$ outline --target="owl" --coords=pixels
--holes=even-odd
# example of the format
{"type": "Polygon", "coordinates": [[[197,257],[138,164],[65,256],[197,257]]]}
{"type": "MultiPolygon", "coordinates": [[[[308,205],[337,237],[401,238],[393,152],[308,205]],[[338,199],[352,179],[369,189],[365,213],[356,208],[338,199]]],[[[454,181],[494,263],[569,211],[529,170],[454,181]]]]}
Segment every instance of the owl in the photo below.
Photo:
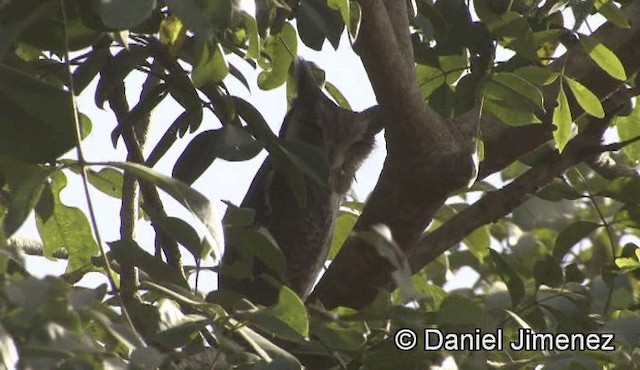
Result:
{"type": "Polygon", "coordinates": [[[241,248],[249,248],[236,239],[227,241],[219,277],[220,287],[240,293],[254,303],[270,305],[278,299],[274,281],[279,281],[293,290],[304,300],[309,294],[326,260],[330,248],[334,226],[340,204],[351,187],[356,172],[373,148],[375,135],[382,129],[377,106],[358,113],[339,107],[321,91],[312,72],[311,63],[297,58],[294,64],[297,94],[279,132],[279,142],[291,141],[300,142],[312,147],[326,160],[312,163],[325,163],[328,180],[322,181],[304,174],[305,199],[301,201],[294,196],[294,190],[285,173],[275,165],[273,155],[269,155],[255,176],[240,207],[254,209],[253,224],[248,227],[265,232],[281,251],[285,261],[284,273],[277,273],[257,257],[252,262],[250,276],[240,277],[225,273],[225,269],[238,262],[243,254],[241,248]]]}

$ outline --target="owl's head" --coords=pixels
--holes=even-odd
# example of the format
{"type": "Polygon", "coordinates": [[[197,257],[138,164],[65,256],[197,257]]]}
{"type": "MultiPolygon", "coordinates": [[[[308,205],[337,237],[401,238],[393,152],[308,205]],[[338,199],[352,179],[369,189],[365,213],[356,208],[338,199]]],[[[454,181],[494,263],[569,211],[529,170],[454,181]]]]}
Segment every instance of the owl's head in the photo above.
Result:
{"type": "Polygon", "coordinates": [[[382,129],[382,120],[377,106],[368,109],[361,112],[356,112],[340,107],[323,93],[317,83],[313,73],[311,63],[298,58],[294,64],[297,89],[297,95],[280,132],[280,137],[285,139],[301,141],[318,147],[326,153],[329,167],[329,184],[333,191],[339,194],[344,194],[350,189],[355,173],[372,150],[375,142],[374,136],[382,129]]]}

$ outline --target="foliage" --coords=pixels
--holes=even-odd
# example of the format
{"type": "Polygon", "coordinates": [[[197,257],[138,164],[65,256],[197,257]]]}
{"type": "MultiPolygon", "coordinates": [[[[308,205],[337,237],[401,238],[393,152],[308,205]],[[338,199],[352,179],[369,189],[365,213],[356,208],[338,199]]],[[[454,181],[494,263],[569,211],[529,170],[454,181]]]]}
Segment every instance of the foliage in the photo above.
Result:
{"type": "MultiPolygon", "coordinates": [[[[318,51],[327,40],[335,49],[344,31],[357,48],[364,3],[345,0],[257,0],[255,16],[241,9],[239,0],[141,0],[129,1],[31,0],[0,3],[0,244],[0,357],[5,368],[248,368],[299,369],[302,363],[311,368],[423,368],[449,357],[461,368],[535,368],[538,364],[559,369],[632,368],[640,363],[640,246],[640,178],[637,173],[612,176],[585,162],[571,167],[506,216],[472,231],[425,267],[412,272],[411,259],[382,228],[356,234],[391,264],[394,286],[380,288],[376,300],[360,310],[344,307],[327,309],[319,302],[304,302],[286,287],[281,287],[277,305],[260,308],[230,292],[211,291],[206,297],[188,285],[181,267],[171,261],[169,248],[152,255],[125,234],[100,256],[102,246],[89,216],[59,199],[69,176],[83,175],[94,188],[125,202],[127,175],[141,180],[144,201],[135,204],[154,225],[198,260],[221,256],[223,226],[211,211],[211,203],[190,185],[217,159],[246,162],[265,148],[292,180],[319,173],[308,150],[278,139],[252,104],[234,95],[224,82],[231,78],[248,85],[231,54],[259,70],[258,86],[268,91],[287,83],[299,41],[318,51]],[[108,103],[118,116],[109,141],[126,143],[130,162],[86,163],[81,156],[74,160],[60,158],[91,132],[91,117],[75,112],[74,95],[92,93],[84,89],[97,77],[96,107],[108,103]],[[614,333],[614,351],[511,350],[508,346],[523,328],[539,333],[614,333]],[[26,268],[12,235],[32,213],[36,219],[44,256],[52,258],[65,249],[69,260],[64,276],[35,279],[26,268]],[[504,333],[504,351],[423,351],[425,328],[436,328],[446,333],[504,333]],[[165,98],[175,100],[182,109],[146,159],[138,157],[130,135],[165,98]],[[166,191],[205,225],[201,236],[191,224],[164,214],[145,184],[166,191]],[[150,169],[188,132],[197,133],[175,164],[172,178],[150,169]],[[134,71],[144,72],[153,82],[131,109],[121,99],[129,83],[124,81],[134,71]],[[89,271],[112,277],[112,286],[87,289],[74,284],[89,271]],[[401,329],[414,330],[419,339],[414,350],[399,351],[397,339],[401,329]],[[445,289],[451,274],[464,271],[475,280],[466,289],[445,289]],[[203,110],[214,113],[219,128],[204,127],[203,110]],[[125,272],[135,267],[140,271],[140,282],[125,272]],[[125,287],[134,282],[134,294],[125,287]]],[[[632,27],[624,11],[628,1],[472,1],[477,20],[463,0],[419,1],[410,25],[416,65],[416,82],[428,106],[444,118],[460,117],[480,103],[482,112],[516,128],[548,119],[557,127],[550,142],[500,169],[500,186],[514,181],[557,151],[568,151],[577,133],[587,130],[589,120],[607,118],[625,143],[606,159],[633,170],[640,159],[640,107],[632,99],[614,114],[606,110],[606,98],[555,64],[561,46],[579,49],[606,74],[632,88],[638,87],[638,72],[627,70],[615,52],[580,26],[601,15],[608,23],[624,29],[632,27]],[[509,57],[496,61],[496,50],[509,50],[509,57]],[[563,24],[570,12],[576,20],[575,27],[563,24]]],[[[252,221],[251,210],[231,207],[223,225],[235,236],[251,242],[250,254],[280,266],[282,255],[269,237],[245,227],[252,221]]],[[[427,232],[437,230],[473,204],[475,200],[498,189],[481,177],[468,189],[450,189],[449,200],[437,210],[427,232]]],[[[363,203],[345,202],[336,224],[330,259],[335,258],[363,210],[363,203]]],[[[349,106],[339,90],[327,82],[326,89],[342,105],[349,106]]]]}

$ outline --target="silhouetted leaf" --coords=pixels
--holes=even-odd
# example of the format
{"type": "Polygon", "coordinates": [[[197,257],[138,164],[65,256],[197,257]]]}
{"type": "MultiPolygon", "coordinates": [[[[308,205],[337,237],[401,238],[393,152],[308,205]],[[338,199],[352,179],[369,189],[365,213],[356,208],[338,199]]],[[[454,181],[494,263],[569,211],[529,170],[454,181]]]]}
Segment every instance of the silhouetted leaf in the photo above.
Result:
{"type": "Polygon", "coordinates": [[[122,84],[124,79],[136,68],[146,63],[146,60],[149,56],[149,50],[143,46],[133,45],[128,49],[123,49],[114,57],[109,60],[105,67],[101,71],[101,76],[96,88],[94,100],[97,107],[103,108],[104,103],[109,97],[116,87],[122,84]]]}
{"type": "Polygon", "coordinates": [[[600,226],[598,224],[588,221],[576,221],[567,227],[558,234],[553,250],[553,256],[557,259],[562,259],[574,245],[584,238],[600,226]]]}
{"type": "MultiPolygon", "coordinates": [[[[344,28],[344,23],[341,17],[341,13],[329,7],[327,0],[308,0],[300,3],[297,20],[299,35],[304,44],[315,50],[321,50],[325,38],[330,42],[334,49],[338,49],[340,37],[344,28]]],[[[329,0],[329,5],[333,5],[339,8],[339,0],[329,0]]]]}
{"type": "MultiPolygon", "coordinates": [[[[17,160],[35,163],[54,160],[75,146],[76,141],[73,115],[70,93],[57,86],[52,85],[6,65],[0,65],[0,124],[2,131],[0,138],[0,154],[7,155],[17,160]]],[[[86,116],[81,116],[82,131],[85,137],[91,130],[91,123],[86,116]]]]}
{"type": "Polygon", "coordinates": [[[9,186],[8,204],[6,204],[6,214],[1,217],[3,230],[7,237],[11,236],[22,225],[37,203],[46,185],[46,180],[51,170],[41,168],[38,166],[16,161],[6,156],[0,155],[0,179],[6,182],[9,186]]]}
{"type": "Polygon", "coordinates": [[[549,255],[547,255],[543,260],[539,260],[535,262],[534,269],[534,275],[536,282],[538,286],[543,284],[550,287],[557,287],[564,283],[563,275],[563,271],[560,265],[556,259],[549,255]]]}
{"type": "Polygon", "coordinates": [[[131,265],[139,268],[150,276],[154,281],[167,282],[181,287],[188,288],[187,282],[176,269],[168,265],[160,259],[150,254],[144,250],[133,240],[120,240],[108,243],[111,249],[113,256],[119,263],[131,265]]]}
{"type": "Polygon", "coordinates": [[[199,134],[191,141],[177,160],[173,170],[173,176],[189,184],[193,183],[212,163],[217,157],[228,161],[244,161],[255,157],[262,149],[262,145],[258,142],[249,134],[245,128],[229,125],[225,125],[221,129],[204,131],[199,134]]]}
{"type": "Polygon", "coordinates": [[[499,253],[492,249],[490,249],[490,254],[498,274],[507,286],[513,307],[516,307],[525,296],[525,290],[524,285],[520,277],[499,253]]]}

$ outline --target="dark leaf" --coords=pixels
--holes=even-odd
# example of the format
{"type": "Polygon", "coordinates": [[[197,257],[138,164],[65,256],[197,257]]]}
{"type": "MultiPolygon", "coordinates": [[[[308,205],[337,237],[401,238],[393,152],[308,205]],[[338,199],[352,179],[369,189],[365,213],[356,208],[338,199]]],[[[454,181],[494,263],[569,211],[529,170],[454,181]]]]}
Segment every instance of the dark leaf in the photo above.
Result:
{"type": "Polygon", "coordinates": [[[49,171],[34,165],[19,162],[15,161],[10,158],[0,155],[0,176],[9,184],[10,196],[6,212],[2,220],[4,233],[8,237],[12,235],[22,225],[37,203],[46,185],[46,179],[49,175],[49,171]]]}
{"type": "Polygon", "coordinates": [[[225,125],[221,129],[205,131],[197,135],[188,145],[178,159],[173,170],[173,176],[189,184],[193,183],[211,164],[215,158],[220,158],[229,161],[244,161],[255,157],[262,149],[262,145],[258,142],[249,134],[245,128],[229,125],[225,125]]]}
{"type": "Polygon", "coordinates": [[[490,254],[498,274],[507,286],[513,307],[517,306],[525,295],[525,288],[521,278],[500,254],[494,250],[490,248],[490,254]]]}
{"type": "MultiPolygon", "coordinates": [[[[71,97],[68,92],[22,72],[4,65],[0,65],[0,126],[2,126],[2,135],[0,135],[0,153],[18,160],[34,163],[49,161],[57,158],[75,146],[76,140],[71,97]]],[[[85,136],[91,132],[91,124],[87,117],[81,116],[82,131],[85,136]]]]}
{"type": "Polygon", "coordinates": [[[123,49],[114,57],[108,61],[105,68],[102,69],[100,79],[97,86],[94,99],[96,106],[103,108],[104,103],[115,89],[122,84],[125,78],[136,68],[146,63],[146,59],[150,56],[149,50],[143,46],[133,45],[128,49],[123,49]]]}
{"type": "Polygon", "coordinates": [[[564,281],[562,268],[558,262],[554,257],[548,255],[542,260],[536,261],[534,268],[534,276],[536,280],[536,285],[546,285],[550,287],[557,287],[561,285],[564,281]]]}
{"type": "Polygon", "coordinates": [[[298,29],[301,40],[309,47],[315,50],[321,50],[324,40],[328,39],[334,49],[338,49],[341,34],[344,29],[344,23],[339,12],[332,9],[328,6],[326,0],[308,0],[300,3],[297,20],[298,29]]]}
{"type": "Polygon", "coordinates": [[[107,48],[101,48],[103,47],[94,49],[90,52],[86,60],[73,71],[74,93],[78,96],[90,83],[102,69],[109,59],[111,55],[107,48]]]}
{"type": "Polygon", "coordinates": [[[99,12],[105,26],[114,29],[129,29],[135,27],[150,16],[156,5],[156,0],[99,0],[99,12]]]}
{"type": "Polygon", "coordinates": [[[567,227],[558,234],[553,250],[553,256],[558,260],[563,258],[570,250],[573,246],[592,232],[601,226],[597,224],[589,221],[576,221],[567,227]]]}
{"type": "Polygon", "coordinates": [[[163,262],[162,260],[146,252],[134,241],[119,240],[117,241],[108,243],[111,249],[113,256],[119,263],[131,265],[139,268],[156,281],[167,282],[181,287],[188,288],[188,284],[177,270],[163,262]]]}

